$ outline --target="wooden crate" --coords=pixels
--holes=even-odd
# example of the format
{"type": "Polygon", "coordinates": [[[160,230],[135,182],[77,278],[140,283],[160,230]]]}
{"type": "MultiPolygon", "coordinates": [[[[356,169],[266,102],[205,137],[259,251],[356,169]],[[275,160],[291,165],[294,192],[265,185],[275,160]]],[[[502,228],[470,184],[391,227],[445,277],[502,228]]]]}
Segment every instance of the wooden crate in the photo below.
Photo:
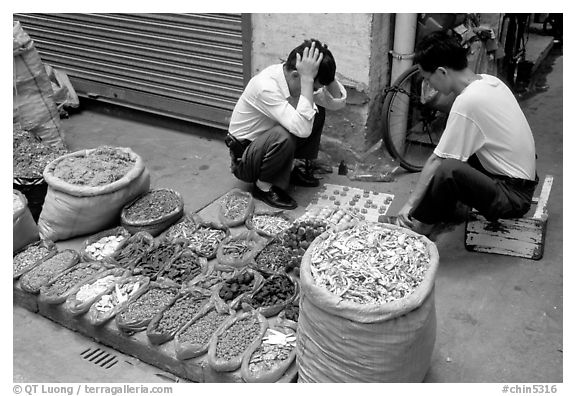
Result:
{"type": "Polygon", "coordinates": [[[547,175],[543,183],[539,197],[534,197],[532,201],[532,208],[523,218],[513,219],[501,219],[494,221],[489,221],[475,211],[471,211],[466,222],[465,239],[466,250],[486,253],[490,253],[521,257],[536,260],[541,259],[543,255],[547,222],[548,218],[547,207],[548,200],[553,180],[553,176],[547,175]]]}

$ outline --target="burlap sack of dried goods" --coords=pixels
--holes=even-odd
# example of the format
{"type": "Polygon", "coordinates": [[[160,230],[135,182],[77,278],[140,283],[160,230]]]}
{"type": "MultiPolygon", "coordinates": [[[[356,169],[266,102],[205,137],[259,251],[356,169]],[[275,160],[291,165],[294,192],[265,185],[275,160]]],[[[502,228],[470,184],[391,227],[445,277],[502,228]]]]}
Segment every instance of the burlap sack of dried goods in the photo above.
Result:
{"type": "Polygon", "coordinates": [[[117,326],[123,333],[128,335],[145,330],[152,319],[157,314],[170,304],[178,294],[180,285],[167,279],[159,279],[150,283],[148,289],[142,294],[130,302],[125,306],[116,314],[115,321],[117,326]]]}
{"type": "MultiPolygon", "coordinates": [[[[318,382],[322,383],[343,382],[422,382],[429,368],[436,335],[436,322],[434,298],[434,281],[439,259],[435,245],[426,238],[406,229],[386,224],[375,224],[365,241],[349,239],[350,243],[356,246],[351,250],[366,251],[357,247],[365,243],[381,243],[376,228],[380,227],[381,232],[396,231],[400,236],[397,242],[389,242],[394,250],[413,237],[415,248],[429,255],[429,261],[420,283],[408,294],[399,299],[375,303],[362,303],[340,297],[326,288],[324,283],[318,286],[315,280],[323,265],[334,270],[344,258],[328,263],[318,259],[328,253],[335,255],[322,243],[343,234],[325,232],[314,241],[304,255],[300,275],[301,294],[298,327],[297,360],[299,368],[298,382],[318,382]],[[314,276],[311,270],[314,264],[314,276]]],[[[353,231],[351,227],[344,226],[335,231],[353,231]]],[[[331,281],[327,275],[322,281],[331,281]]],[[[357,254],[344,251],[348,255],[357,254]]],[[[348,291],[342,290],[340,296],[348,291]]]]}
{"type": "MultiPolygon", "coordinates": [[[[48,164],[44,171],[44,178],[49,186],[38,224],[41,237],[55,241],[68,239],[77,236],[94,233],[114,226],[119,223],[122,206],[150,188],[150,175],[141,157],[129,148],[115,148],[105,147],[93,149],[83,150],[62,156],[48,164]],[[55,175],[61,163],[71,163],[75,161],[88,161],[89,158],[97,156],[101,153],[116,153],[124,160],[129,161],[133,164],[122,177],[110,183],[96,186],[73,184],[55,175]]],[[[95,178],[100,177],[104,180],[108,175],[101,175],[96,169],[93,174],[95,178]]]]}
{"type": "Polygon", "coordinates": [[[14,252],[31,243],[40,239],[38,227],[33,218],[27,204],[27,200],[25,196],[17,190],[13,189],[13,252],[14,252]]]}
{"type": "Polygon", "coordinates": [[[13,51],[14,65],[13,69],[14,99],[13,103],[15,117],[24,129],[39,137],[44,142],[48,144],[63,144],[64,134],[60,121],[60,115],[53,98],[54,93],[47,73],[40,57],[34,46],[34,42],[23,29],[19,21],[13,23],[13,51]]]}
{"type": "Polygon", "coordinates": [[[177,332],[187,323],[201,313],[205,305],[210,303],[210,293],[205,290],[192,288],[190,289],[182,289],[177,297],[175,297],[171,303],[154,317],[147,326],[146,333],[149,340],[153,345],[159,345],[172,340],[177,332]]]}
{"type": "Polygon", "coordinates": [[[85,316],[88,322],[93,326],[101,326],[113,318],[121,309],[147,291],[150,281],[149,277],[139,276],[129,276],[122,279],[114,285],[114,288],[107,293],[103,295],[92,304],[85,316]],[[131,288],[126,290],[126,293],[121,293],[124,288],[131,288]]]}
{"type": "Polygon", "coordinates": [[[122,279],[130,276],[130,272],[122,268],[114,268],[100,272],[75,287],[75,291],[68,296],[63,306],[64,311],[73,316],[78,316],[84,314],[90,309],[91,305],[103,295],[110,292],[114,287],[114,285],[122,279]]]}
{"type": "Polygon", "coordinates": [[[258,344],[254,344],[249,347],[242,360],[240,371],[242,379],[248,383],[273,383],[278,381],[286,372],[294,362],[296,357],[296,346],[294,345],[296,334],[296,326],[288,324],[282,325],[275,324],[269,327],[263,339],[258,344]],[[261,349],[266,347],[266,336],[271,330],[276,331],[281,334],[291,338],[289,343],[284,339],[286,343],[283,347],[286,351],[287,355],[282,359],[275,360],[273,364],[270,360],[264,363],[264,357],[260,355],[260,367],[250,367],[254,364],[253,357],[257,351],[263,355],[265,352],[261,349]],[[291,351],[287,352],[288,348],[291,351]]]}
{"type": "Polygon", "coordinates": [[[210,341],[208,352],[208,363],[211,368],[218,372],[227,372],[234,371],[240,368],[244,356],[251,346],[260,343],[268,327],[268,321],[261,314],[253,310],[248,312],[238,313],[223,325],[213,336],[210,341]]]}
{"type": "Polygon", "coordinates": [[[206,305],[202,312],[194,319],[189,322],[181,329],[176,334],[174,340],[174,346],[176,358],[180,360],[185,360],[204,355],[208,351],[212,335],[218,331],[235,313],[235,311],[229,312],[219,312],[214,304],[212,303],[206,305]]]}

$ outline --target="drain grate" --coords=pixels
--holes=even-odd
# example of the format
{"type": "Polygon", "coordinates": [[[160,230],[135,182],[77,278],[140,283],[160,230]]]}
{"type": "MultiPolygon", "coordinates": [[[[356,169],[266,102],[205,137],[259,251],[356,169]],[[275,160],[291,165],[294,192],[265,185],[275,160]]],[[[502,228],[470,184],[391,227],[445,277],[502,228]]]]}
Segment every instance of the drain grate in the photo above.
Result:
{"type": "Polygon", "coordinates": [[[118,363],[118,359],[117,356],[111,354],[99,348],[92,349],[91,347],[80,353],[80,354],[84,360],[87,360],[105,369],[109,369],[118,363]]]}

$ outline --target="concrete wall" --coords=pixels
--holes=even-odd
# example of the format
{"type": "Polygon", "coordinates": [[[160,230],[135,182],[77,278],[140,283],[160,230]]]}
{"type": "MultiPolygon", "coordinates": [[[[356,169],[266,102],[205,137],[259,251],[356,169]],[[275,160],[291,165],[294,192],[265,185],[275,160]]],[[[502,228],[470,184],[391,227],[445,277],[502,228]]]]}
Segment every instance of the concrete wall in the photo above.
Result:
{"type": "Polygon", "coordinates": [[[345,110],[328,113],[322,143],[322,149],[341,159],[351,160],[367,149],[377,139],[378,119],[381,92],[388,83],[388,55],[390,40],[390,14],[339,14],[335,13],[321,14],[252,14],[252,75],[256,74],[268,65],[285,60],[292,49],[308,38],[315,38],[327,44],[335,58],[337,66],[337,79],[346,86],[348,93],[348,104],[345,110]]]}

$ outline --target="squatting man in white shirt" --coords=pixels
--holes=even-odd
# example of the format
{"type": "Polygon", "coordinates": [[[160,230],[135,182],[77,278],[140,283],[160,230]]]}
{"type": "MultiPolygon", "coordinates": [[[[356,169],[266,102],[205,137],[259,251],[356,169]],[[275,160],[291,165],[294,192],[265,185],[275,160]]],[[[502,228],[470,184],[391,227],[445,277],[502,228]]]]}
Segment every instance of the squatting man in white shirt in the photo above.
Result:
{"type": "Polygon", "coordinates": [[[272,206],[283,209],[295,209],[298,203],[287,193],[290,184],[307,187],[316,187],[320,183],[312,174],[294,166],[294,158],[309,161],[317,159],[320,144],[320,140],[325,118],[325,109],[338,110],[345,106],[347,94],[344,86],[335,79],[336,65],[334,58],[327,46],[315,39],[307,40],[291,51],[285,63],[277,64],[267,67],[250,80],[234,109],[225,141],[230,150],[232,172],[238,179],[253,184],[252,196],[272,206]]]}

